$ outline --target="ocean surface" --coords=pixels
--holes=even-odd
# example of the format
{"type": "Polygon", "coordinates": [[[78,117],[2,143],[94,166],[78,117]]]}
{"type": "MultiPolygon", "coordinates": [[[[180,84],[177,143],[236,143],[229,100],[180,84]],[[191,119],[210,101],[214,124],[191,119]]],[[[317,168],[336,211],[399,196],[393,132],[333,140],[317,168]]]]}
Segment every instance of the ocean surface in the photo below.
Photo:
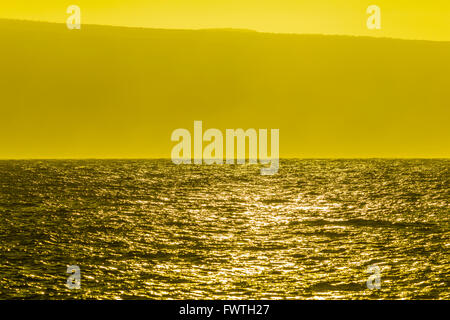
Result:
{"type": "Polygon", "coordinates": [[[449,160],[282,160],[279,175],[261,176],[258,165],[225,165],[221,166],[175,165],[168,160],[36,160],[32,161],[0,161],[0,299],[69,299],[85,298],[108,299],[434,299],[449,299],[450,251],[449,197],[450,193],[449,160]],[[81,270],[81,286],[79,290],[66,288],[68,265],[78,265],[81,270]],[[367,269],[374,264],[380,268],[380,289],[367,289],[366,282],[371,274],[367,269]]]}

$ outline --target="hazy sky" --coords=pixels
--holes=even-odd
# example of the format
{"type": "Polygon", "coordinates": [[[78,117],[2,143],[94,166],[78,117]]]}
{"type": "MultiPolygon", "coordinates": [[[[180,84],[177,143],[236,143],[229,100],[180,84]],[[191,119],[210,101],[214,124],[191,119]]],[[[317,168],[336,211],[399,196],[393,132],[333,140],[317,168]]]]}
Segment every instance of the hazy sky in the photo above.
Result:
{"type": "MultiPolygon", "coordinates": [[[[0,158],[168,158],[175,143],[170,141],[171,132],[178,128],[192,129],[193,120],[203,120],[205,128],[231,129],[240,128],[280,129],[280,153],[282,157],[340,158],[379,157],[450,157],[449,106],[450,42],[407,41],[386,39],[265,34],[253,32],[144,30],[106,27],[83,27],[75,32],[61,25],[0,20],[0,71],[0,158]]],[[[450,0],[411,1],[401,0],[316,0],[312,1],[290,0],[156,0],[152,1],[132,0],[4,1],[0,2],[0,18],[66,22],[68,5],[78,4],[82,11],[82,23],[127,26],[170,28],[242,28],[274,32],[342,34],[450,41],[450,0]],[[373,3],[381,7],[382,29],[374,32],[366,28],[366,8],[373,3]]]]}
{"type": "Polygon", "coordinates": [[[400,38],[450,41],[450,0],[444,0],[317,0],[150,0],[43,0],[39,1],[16,0],[12,1],[2,1],[0,5],[0,17],[5,18],[63,22],[67,19],[66,8],[74,3],[82,8],[82,22],[89,24],[105,24],[112,25],[169,28],[247,28],[261,31],[291,33],[316,33],[378,36],[400,38]],[[382,30],[367,30],[366,25],[367,15],[366,10],[369,5],[378,5],[382,11],[382,30]]]}

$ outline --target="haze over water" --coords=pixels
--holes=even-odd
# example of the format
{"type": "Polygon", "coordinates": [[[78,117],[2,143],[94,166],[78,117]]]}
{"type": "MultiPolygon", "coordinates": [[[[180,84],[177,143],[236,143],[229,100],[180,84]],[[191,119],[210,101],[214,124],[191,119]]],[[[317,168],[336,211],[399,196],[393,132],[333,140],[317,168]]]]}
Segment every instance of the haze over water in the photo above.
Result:
{"type": "Polygon", "coordinates": [[[450,299],[448,280],[450,274],[449,245],[449,160],[281,160],[279,175],[261,177],[258,165],[175,166],[168,160],[83,160],[37,161],[0,161],[0,298],[85,298],[226,299],[331,298],[450,299]],[[81,290],[70,290],[65,287],[67,265],[78,265],[81,269],[81,290]],[[368,266],[374,264],[381,267],[381,290],[368,290],[366,285],[368,266]]]}

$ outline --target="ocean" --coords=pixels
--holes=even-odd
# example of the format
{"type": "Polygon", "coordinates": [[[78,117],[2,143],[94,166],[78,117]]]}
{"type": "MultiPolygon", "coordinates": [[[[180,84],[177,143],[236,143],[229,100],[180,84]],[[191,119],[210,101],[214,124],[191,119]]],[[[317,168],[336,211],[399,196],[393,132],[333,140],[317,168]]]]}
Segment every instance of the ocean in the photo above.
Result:
{"type": "Polygon", "coordinates": [[[326,299],[449,299],[450,257],[449,193],[450,189],[449,160],[293,160],[283,159],[277,176],[261,176],[259,165],[173,165],[170,160],[0,160],[0,299],[326,299]],[[67,289],[67,268],[75,264],[81,269],[81,289],[67,289]],[[379,268],[380,289],[368,289],[371,265],[379,268]]]}

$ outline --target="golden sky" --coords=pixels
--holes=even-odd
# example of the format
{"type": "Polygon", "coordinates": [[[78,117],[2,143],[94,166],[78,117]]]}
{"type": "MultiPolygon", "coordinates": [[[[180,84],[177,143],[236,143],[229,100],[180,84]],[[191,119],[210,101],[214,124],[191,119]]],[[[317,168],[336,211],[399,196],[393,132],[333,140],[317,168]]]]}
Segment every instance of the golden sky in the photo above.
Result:
{"type": "Polygon", "coordinates": [[[270,34],[224,30],[202,31],[176,31],[85,26],[78,30],[68,30],[65,25],[20,22],[0,19],[0,71],[0,158],[168,158],[175,143],[170,141],[171,132],[179,127],[191,130],[194,120],[203,120],[205,128],[231,129],[242,128],[280,129],[280,157],[321,158],[357,158],[376,157],[399,158],[450,158],[450,98],[448,94],[450,67],[450,0],[411,1],[401,0],[347,1],[325,0],[304,1],[298,0],[209,0],[107,1],[103,0],[35,1],[16,0],[0,3],[0,18],[62,22],[67,19],[66,7],[75,3],[82,9],[82,24],[92,24],[187,29],[210,28],[240,28],[281,33],[319,33],[434,40],[441,42],[345,37],[270,34]],[[366,29],[366,9],[371,3],[381,7],[382,29],[374,31],[366,29]]]}
{"type": "Polygon", "coordinates": [[[3,18],[63,22],[67,19],[66,8],[74,3],[82,8],[82,23],[91,24],[167,28],[243,28],[269,32],[286,33],[317,33],[376,36],[413,39],[450,41],[450,0],[319,0],[152,0],[42,0],[38,1],[22,0],[2,1],[0,5],[0,17],[3,18]],[[381,8],[382,30],[367,30],[366,25],[367,15],[366,10],[369,5],[377,5],[381,8]]]}

